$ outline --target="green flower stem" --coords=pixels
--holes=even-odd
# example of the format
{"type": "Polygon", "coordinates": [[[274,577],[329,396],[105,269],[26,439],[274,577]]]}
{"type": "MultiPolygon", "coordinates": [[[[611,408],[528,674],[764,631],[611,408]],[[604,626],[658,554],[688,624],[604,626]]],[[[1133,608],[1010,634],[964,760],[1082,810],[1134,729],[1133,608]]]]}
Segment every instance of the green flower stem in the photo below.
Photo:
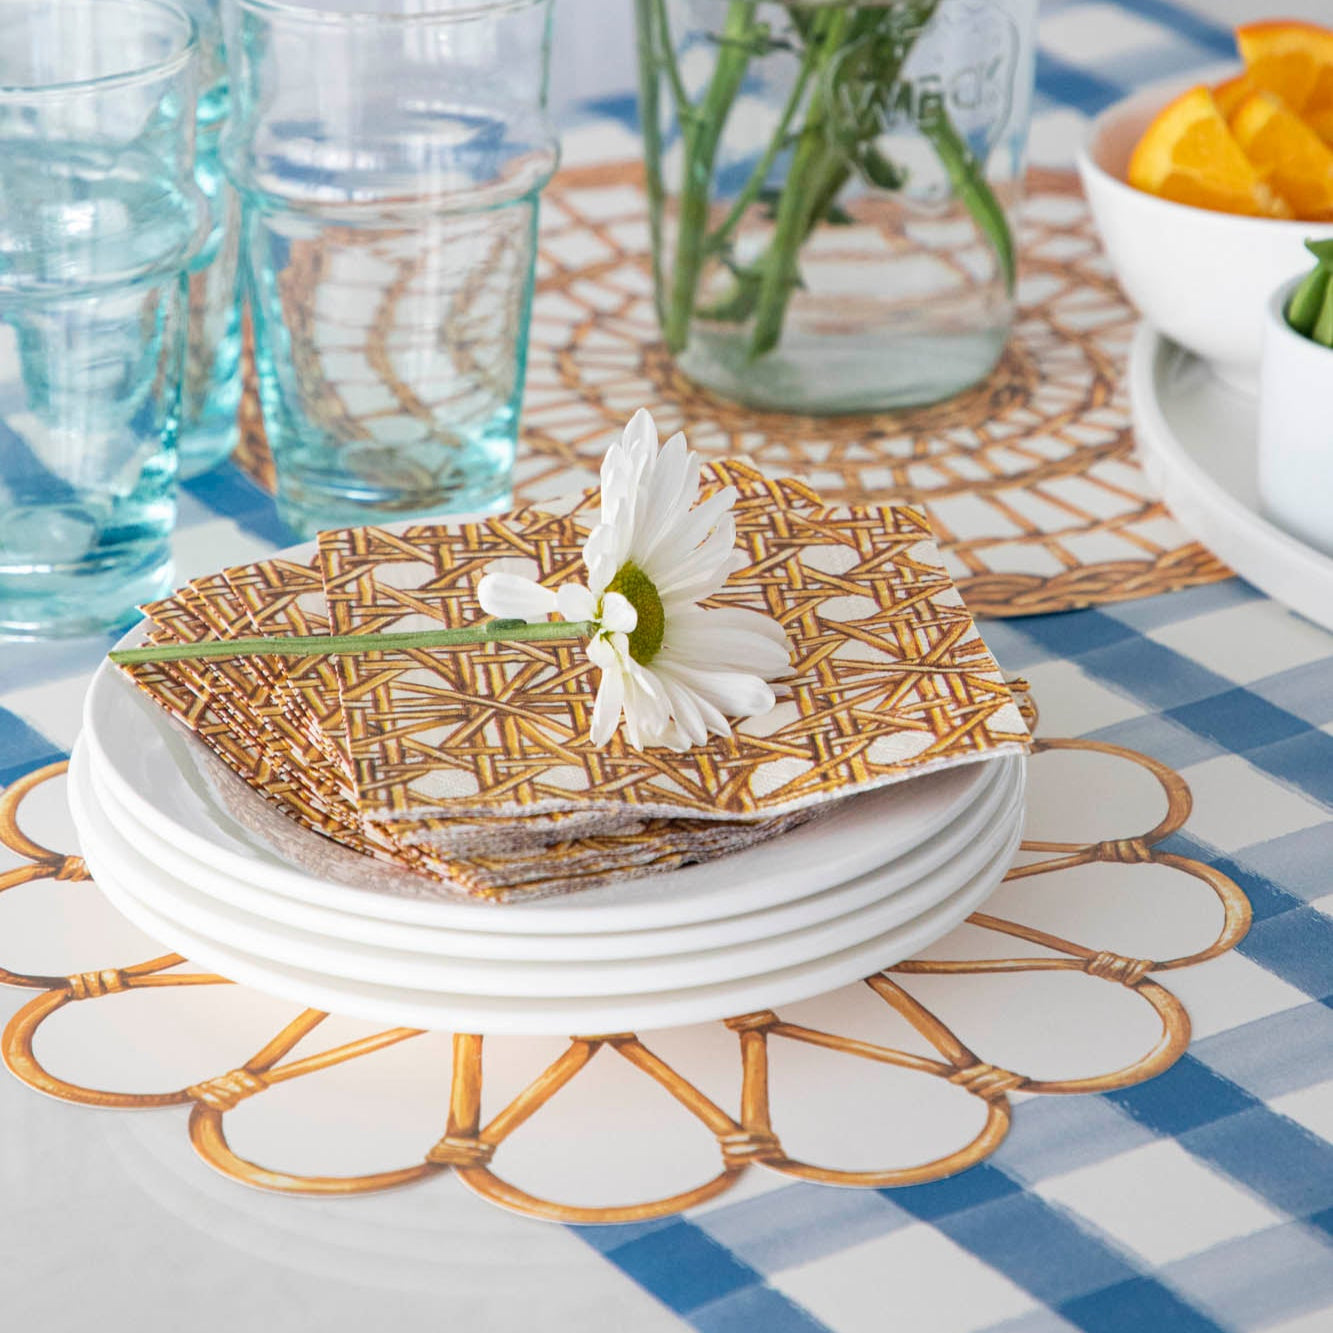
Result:
{"type": "Polygon", "coordinates": [[[674,354],[683,350],[687,342],[695,298],[705,257],[705,242],[716,153],[732,106],[745,76],[756,31],[753,18],[758,0],[732,0],[726,15],[712,77],[701,102],[681,118],[685,149],[685,163],[677,223],[677,251],[664,329],[666,345],[674,354]]]}
{"type": "Polygon", "coordinates": [[[110,652],[107,657],[117,665],[241,657],[303,657],[434,648],[489,642],[542,642],[591,637],[594,622],[582,621],[526,623],[498,620],[467,627],[416,632],[334,636],[287,636],[244,638],[181,644],[158,644],[110,652]]]}

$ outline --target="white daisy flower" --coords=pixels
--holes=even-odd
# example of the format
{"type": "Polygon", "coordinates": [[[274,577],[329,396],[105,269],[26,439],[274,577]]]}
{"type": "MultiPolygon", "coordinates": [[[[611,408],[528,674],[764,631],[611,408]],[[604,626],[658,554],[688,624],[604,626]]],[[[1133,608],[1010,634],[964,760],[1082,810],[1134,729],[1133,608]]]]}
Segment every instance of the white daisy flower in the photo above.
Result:
{"type": "Polygon", "coordinates": [[[730,720],[765,714],[775,705],[771,682],[790,671],[790,645],[779,623],[763,614],[738,608],[703,608],[697,603],[717,592],[746,559],[735,547],[734,488],[727,486],[696,506],[700,487],[699,461],[679,432],[660,448],[653,418],[641,408],[602,462],[600,520],[583,546],[588,586],[568,583],[553,590],[511,573],[487,573],[477,587],[481,606],[491,616],[537,622],[557,611],[564,620],[590,622],[588,655],[602,671],[589,734],[593,745],[606,745],[624,716],[627,738],[634,747],[663,746],[677,751],[705,743],[709,735],[729,735],[730,720]]]}

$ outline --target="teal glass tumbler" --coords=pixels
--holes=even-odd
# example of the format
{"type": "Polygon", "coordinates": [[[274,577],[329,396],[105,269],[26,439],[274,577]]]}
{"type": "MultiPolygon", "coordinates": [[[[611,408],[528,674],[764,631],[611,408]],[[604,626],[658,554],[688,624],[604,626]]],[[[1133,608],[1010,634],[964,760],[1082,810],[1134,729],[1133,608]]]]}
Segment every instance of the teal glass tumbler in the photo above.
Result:
{"type": "Polygon", "coordinates": [[[539,194],[558,163],[556,136],[545,109],[551,0],[322,0],[320,7],[277,0],[233,0],[224,11],[232,100],[222,159],[243,200],[245,253],[261,407],[275,466],[280,513],[299,533],[417,515],[502,509],[510,500],[534,276],[539,194]]]}
{"type": "Polygon", "coordinates": [[[243,388],[241,375],[242,315],[240,272],[241,210],[238,196],[227,181],[221,163],[220,146],[230,104],[218,0],[184,0],[195,21],[199,40],[199,88],[196,112],[196,179],[209,207],[210,230],[206,244],[191,267],[188,283],[188,315],[179,440],[179,476],[186,480],[214,468],[233,452],[239,439],[238,413],[243,388]]]}
{"type": "Polygon", "coordinates": [[[0,329],[0,637],[40,638],[93,633],[125,621],[137,603],[159,596],[171,585],[170,536],[175,516],[176,447],[185,326],[185,275],[207,232],[205,209],[194,179],[195,31],[188,14],[163,0],[0,0],[0,329]]]}

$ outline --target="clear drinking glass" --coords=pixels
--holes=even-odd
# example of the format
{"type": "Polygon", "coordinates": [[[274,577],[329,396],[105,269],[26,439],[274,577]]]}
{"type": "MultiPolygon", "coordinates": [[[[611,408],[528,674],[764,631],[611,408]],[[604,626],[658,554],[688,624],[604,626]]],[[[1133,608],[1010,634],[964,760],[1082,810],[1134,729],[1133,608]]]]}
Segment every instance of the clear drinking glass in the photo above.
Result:
{"type": "Polygon", "coordinates": [[[184,338],[185,276],[206,232],[205,212],[193,175],[196,39],[187,14],[160,0],[0,0],[0,635],[26,637],[87,633],[122,621],[135,603],[160,595],[171,585],[169,538],[175,515],[176,438],[184,338]]]}
{"type": "Polygon", "coordinates": [[[538,196],[558,161],[555,137],[545,107],[551,0],[324,0],[320,8],[270,0],[229,0],[226,41],[231,69],[232,115],[223,145],[227,171],[244,198],[246,253],[261,403],[276,470],[280,513],[298,531],[422,513],[503,508],[509,501],[533,284],[538,196]]]}
{"type": "Polygon", "coordinates": [[[196,180],[208,203],[211,226],[208,242],[190,269],[186,360],[183,378],[179,443],[179,474],[184,480],[206,472],[230,455],[238,441],[237,415],[242,391],[241,362],[241,296],[239,278],[241,217],[240,200],[226,179],[220,159],[220,139],[228,116],[229,97],[218,0],[183,0],[196,23],[199,42],[199,89],[196,113],[196,180]]]}
{"type": "Polygon", "coordinates": [[[685,375],[725,396],[762,408],[817,414],[879,410],[939,400],[985,378],[1001,355],[1012,321],[1015,274],[1014,230],[1033,87],[1037,0],[635,0],[645,152],[659,318],[666,344],[685,375]]]}

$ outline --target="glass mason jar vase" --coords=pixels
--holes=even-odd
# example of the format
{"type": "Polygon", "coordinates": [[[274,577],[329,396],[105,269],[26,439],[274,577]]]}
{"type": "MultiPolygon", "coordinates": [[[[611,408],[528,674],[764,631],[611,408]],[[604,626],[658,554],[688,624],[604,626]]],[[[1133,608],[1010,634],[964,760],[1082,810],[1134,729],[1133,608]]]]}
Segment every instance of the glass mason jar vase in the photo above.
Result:
{"type": "Polygon", "coordinates": [[[667,346],[686,376],[726,397],[761,408],[811,413],[872,411],[940,400],[984,378],[1000,358],[1012,321],[1015,274],[1014,234],[1032,92],[1037,0],[635,0],[645,158],[659,320],[667,346]]]}

